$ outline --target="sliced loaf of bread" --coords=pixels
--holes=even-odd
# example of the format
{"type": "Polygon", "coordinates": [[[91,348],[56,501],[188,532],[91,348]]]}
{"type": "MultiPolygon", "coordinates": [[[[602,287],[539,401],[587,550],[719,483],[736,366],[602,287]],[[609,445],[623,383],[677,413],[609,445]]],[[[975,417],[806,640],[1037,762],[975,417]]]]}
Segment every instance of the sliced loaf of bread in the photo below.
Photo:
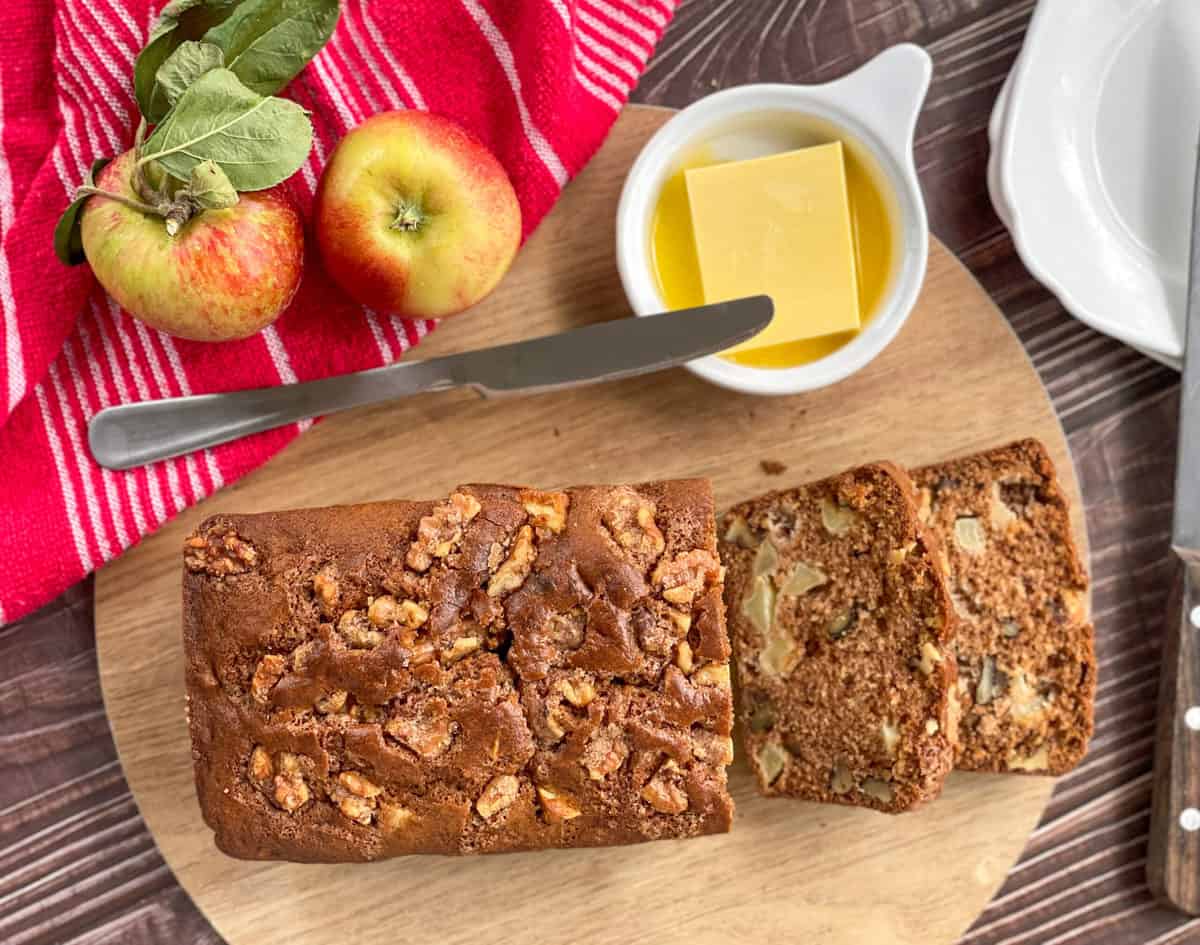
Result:
{"type": "Polygon", "coordinates": [[[937,796],[953,763],[955,662],[952,655],[953,611],[934,539],[920,523],[911,483],[905,472],[890,463],[875,463],[815,483],[753,499],[729,510],[720,527],[722,559],[728,570],[725,592],[738,681],[745,750],[762,792],[901,813],[937,796]]]}
{"type": "Polygon", "coordinates": [[[1068,504],[1044,445],[1030,439],[913,471],[920,517],[939,536],[959,626],[957,641],[958,696],[961,712],[956,767],[971,770],[1061,774],[1075,766],[1085,754],[1092,731],[1096,668],[1092,627],[1087,614],[1087,575],[1073,540],[1068,504]]]}

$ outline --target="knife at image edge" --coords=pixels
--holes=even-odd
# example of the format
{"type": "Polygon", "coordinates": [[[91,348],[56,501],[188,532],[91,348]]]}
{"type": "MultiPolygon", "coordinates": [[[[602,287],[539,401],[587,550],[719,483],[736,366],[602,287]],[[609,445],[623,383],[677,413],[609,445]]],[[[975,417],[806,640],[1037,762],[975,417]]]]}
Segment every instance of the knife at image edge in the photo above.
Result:
{"type": "Polygon", "coordinates": [[[657,372],[723,350],[760,333],[771,321],[774,307],[768,296],[756,296],[639,318],[622,318],[553,335],[433,359],[412,361],[293,385],[140,402],[105,408],[89,422],[88,442],[96,462],[111,469],[127,469],[184,454],[311,417],[424,392],[468,387],[487,397],[552,390],[657,372]]]}
{"type": "Polygon", "coordinates": [[[1198,162],[1193,210],[1192,235],[1181,398],[1172,545],[1178,575],[1164,632],[1162,671],[1159,686],[1150,836],[1146,870],[1149,887],[1160,901],[1189,915],[1200,915],[1200,166],[1198,162]]]}

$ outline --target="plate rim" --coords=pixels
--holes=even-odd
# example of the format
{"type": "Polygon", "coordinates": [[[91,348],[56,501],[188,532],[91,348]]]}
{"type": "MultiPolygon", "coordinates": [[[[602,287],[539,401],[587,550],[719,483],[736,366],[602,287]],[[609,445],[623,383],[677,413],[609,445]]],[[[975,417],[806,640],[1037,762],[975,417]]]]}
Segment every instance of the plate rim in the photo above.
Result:
{"type": "MultiPolygon", "coordinates": [[[[1027,220],[1020,210],[1019,188],[1014,182],[1014,157],[1021,115],[1026,110],[1029,91],[1030,74],[1037,64],[1039,51],[1054,15],[1066,5],[1056,0],[1039,0],[1027,28],[1025,39],[1011,70],[996,99],[988,128],[990,145],[988,187],[996,214],[1009,231],[1021,261],[1035,278],[1057,298],[1070,315],[1090,327],[1172,368],[1179,369],[1183,352],[1181,343],[1166,343],[1161,336],[1131,328],[1126,323],[1097,312],[1078,297],[1069,284],[1052,272],[1053,265],[1046,262],[1034,248],[1027,220]]],[[[1154,0],[1138,0],[1141,7],[1151,6],[1154,0]]]]}

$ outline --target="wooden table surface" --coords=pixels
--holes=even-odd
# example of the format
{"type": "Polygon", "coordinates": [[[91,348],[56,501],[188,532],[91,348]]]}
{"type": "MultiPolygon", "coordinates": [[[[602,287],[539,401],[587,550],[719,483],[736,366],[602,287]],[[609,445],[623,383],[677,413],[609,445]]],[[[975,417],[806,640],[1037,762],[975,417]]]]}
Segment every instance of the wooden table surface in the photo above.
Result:
{"type": "MultiPolygon", "coordinates": [[[[1178,375],[1075,322],[1026,272],[990,205],[985,182],[987,117],[1020,46],[1034,0],[685,0],[638,89],[634,100],[680,107],[716,89],[752,81],[822,82],[847,72],[893,42],[916,41],[935,59],[934,80],[918,130],[917,158],[933,230],[968,265],[1011,319],[1053,397],[1071,444],[1086,504],[1101,670],[1096,735],[1086,762],[1058,785],[1054,798],[1002,890],[961,941],[974,945],[1165,945],[1200,941],[1200,924],[1156,907],[1146,888],[1143,872],[1149,816],[1153,715],[1168,571],[1166,555],[1177,423],[1178,375]]],[[[95,664],[91,582],[87,580],[35,615],[0,632],[0,874],[0,942],[18,945],[53,943],[216,943],[220,940],[173,879],[139,816],[121,772],[103,710],[95,664]]]]}

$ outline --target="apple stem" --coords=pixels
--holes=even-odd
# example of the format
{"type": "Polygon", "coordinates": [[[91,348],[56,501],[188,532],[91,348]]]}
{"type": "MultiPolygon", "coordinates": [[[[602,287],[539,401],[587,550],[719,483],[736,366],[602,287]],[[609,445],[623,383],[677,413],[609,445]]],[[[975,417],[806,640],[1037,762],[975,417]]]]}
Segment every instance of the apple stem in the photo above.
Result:
{"type": "Polygon", "coordinates": [[[151,187],[147,178],[144,165],[140,158],[147,128],[145,118],[139,120],[134,143],[135,165],[132,176],[133,188],[143,200],[159,205],[165,202],[166,196],[166,178],[164,174],[163,185],[158,191],[151,187]]]}
{"type": "Polygon", "coordinates": [[[75,194],[75,199],[85,196],[100,196],[117,202],[145,213],[153,215],[166,216],[166,211],[158,207],[115,193],[107,191],[94,187],[85,185],[78,188],[75,194]]]}
{"type": "Polygon", "coordinates": [[[83,185],[75,193],[75,199],[86,196],[98,196],[112,200],[146,214],[164,218],[168,236],[175,237],[182,227],[195,213],[196,208],[189,199],[162,200],[155,205],[101,189],[93,186],[83,185]]]}
{"type": "Polygon", "coordinates": [[[415,203],[402,200],[398,204],[395,218],[390,227],[402,231],[417,231],[423,223],[425,218],[419,206],[415,203]]]}
{"type": "Polygon", "coordinates": [[[192,207],[185,202],[175,202],[170,207],[165,215],[166,221],[166,231],[169,237],[175,237],[180,229],[192,216],[192,207]]]}

